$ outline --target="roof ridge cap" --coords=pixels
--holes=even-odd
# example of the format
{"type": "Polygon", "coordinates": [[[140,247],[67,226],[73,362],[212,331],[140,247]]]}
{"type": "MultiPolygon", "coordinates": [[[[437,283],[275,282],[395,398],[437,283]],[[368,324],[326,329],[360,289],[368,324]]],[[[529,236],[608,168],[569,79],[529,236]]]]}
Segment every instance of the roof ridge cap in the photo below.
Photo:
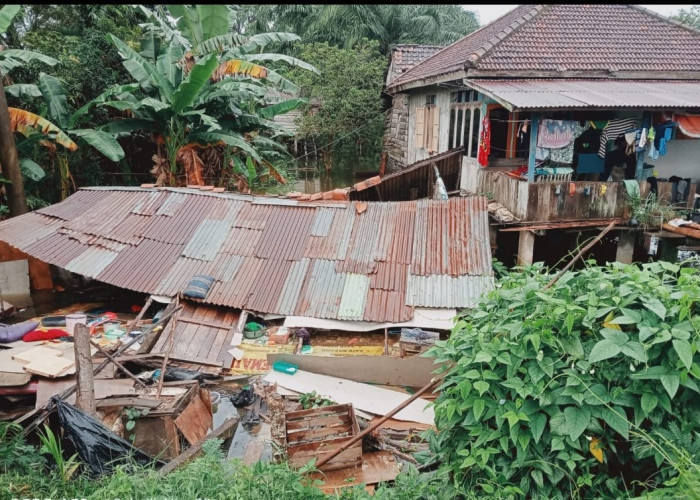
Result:
{"type": "MultiPolygon", "coordinates": [[[[478,61],[480,59],[489,52],[502,41],[510,36],[526,23],[538,15],[552,5],[547,4],[534,5],[532,9],[514,21],[505,28],[497,33],[467,57],[467,61],[464,67],[474,67],[478,61]]],[[[488,24],[493,24],[506,15],[507,13],[490,23],[488,24]]]]}
{"type": "Polygon", "coordinates": [[[649,15],[666,22],[677,26],[685,29],[692,32],[693,34],[700,35],[700,29],[694,27],[690,25],[669,17],[663,15],[646,8],[641,5],[633,4],[622,4],[637,10],[645,14],[649,15]]]}
{"type": "MultiPolygon", "coordinates": [[[[387,91],[397,86],[402,84],[401,80],[408,78],[414,70],[428,61],[437,56],[444,51],[468,37],[471,37],[490,26],[520,7],[522,6],[520,4],[489,23],[482,26],[448,45],[445,46],[434,54],[415,65],[406,72],[400,75],[384,88],[387,91]]],[[[527,15],[546,6],[540,4],[533,6],[533,9],[523,16],[527,15]]]]}

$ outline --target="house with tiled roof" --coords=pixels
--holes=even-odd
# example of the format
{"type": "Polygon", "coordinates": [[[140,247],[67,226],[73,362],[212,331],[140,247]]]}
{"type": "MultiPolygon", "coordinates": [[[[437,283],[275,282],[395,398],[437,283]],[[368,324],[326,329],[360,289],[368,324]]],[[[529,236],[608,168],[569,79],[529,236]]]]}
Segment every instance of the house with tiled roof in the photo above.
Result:
{"type": "MultiPolygon", "coordinates": [[[[653,189],[661,199],[687,207],[693,206],[700,166],[700,31],[635,5],[561,5],[520,5],[489,24],[441,50],[390,82],[385,89],[396,102],[407,102],[408,125],[402,138],[407,146],[400,154],[407,165],[458,148],[463,152],[460,187],[465,191],[491,195],[521,221],[517,227],[501,228],[495,239],[517,238],[504,244],[521,264],[539,260],[537,246],[552,254],[551,241],[540,237],[557,230],[604,227],[616,219],[625,220],[629,212],[627,197],[632,184],[621,181],[638,180],[642,195],[653,189]]],[[[634,231],[611,231],[618,248],[612,254],[620,261],[631,261],[634,231]]],[[[560,253],[564,257],[575,245],[563,242],[560,253]]]]}
{"type": "MultiPolygon", "coordinates": [[[[398,98],[393,98],[391,112],[387,114],[384,137],[384,149],[389,153],[391,160],[387,170],[394,171],[406,164],[405,152],[407,147],[408,107],[407,94],[400,94],[398,98]]],[[[400,44],[392,47],[385,85],[389,86],[398,78],[418,64],[443,49],[445,46],[409,44],[400,44]]]]}

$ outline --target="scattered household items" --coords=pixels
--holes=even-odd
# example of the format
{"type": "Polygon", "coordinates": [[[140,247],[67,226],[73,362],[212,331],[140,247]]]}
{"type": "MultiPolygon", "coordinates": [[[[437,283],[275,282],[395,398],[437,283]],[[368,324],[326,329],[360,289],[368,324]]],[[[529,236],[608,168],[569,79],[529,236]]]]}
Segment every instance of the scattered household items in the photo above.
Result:
{"type": "Polygon", "coordinates": [[[28,373],[45,377],[54,378],[63,376],[74,372],[75,366],[75,362],[71,346],[67,349],[54,348],[50,346],[33,346],[25,350],[21,350],[17,349],[12,351],[20,351],[10,355],[13,361],[23,364],[21,369],[28,373]]]}
{"type": "Polygon", "coordinates": [[[275,361],[271,368],[275,371],[292,375],[298,370],[298,366],[282,361],[275,361]]]}
{"type": "MultiPolygon", "coordinates": [[[[316,458],[317,462],[321,460],[330,453],[360,433],[352,404],[343,404],[326,407],[285,413],[287,449],[288,460],[292,466],[299,467],[307,464],[312,458],[316,458]]],[[[358,466],[362,464],[362,443],[359,439],[350,447],[324,464],[319,470],[326,471],[358,466]]]]}
{"type": "Polygon", "coordinates": [[[251,339],[256,339],[262,337],[266,332],[264,326],[258,323],[254,322],[246,323],[244,328],[243,333],[244,338],[251,339]]]}
{"type": "Polygon", "coordinates": [[[13,325],[4,325],[0,326],[0,343],[11,343],[22,339],[24,335],[35,330],[39,324],[37,321],[26,321],[21,323],[13,325]]]}
{"type": "Polygon", "coordinates": [[[52,340],[62,338],[66,338],[70,335],[64,330],[51,328],[46,330],[34,330],[24,335],[21,339],[25,342],[32,342],[48,340],[52,340]]]}

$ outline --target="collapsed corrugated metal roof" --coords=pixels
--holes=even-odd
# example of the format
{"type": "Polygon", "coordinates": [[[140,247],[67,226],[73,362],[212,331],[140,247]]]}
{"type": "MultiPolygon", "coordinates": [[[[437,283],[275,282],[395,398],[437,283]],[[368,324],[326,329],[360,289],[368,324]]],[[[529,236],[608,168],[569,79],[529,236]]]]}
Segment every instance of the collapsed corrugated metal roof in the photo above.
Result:
{"type": "Polygon", "coordinates": [[[645,109],[656,108],[668,109],[673,108],[700,107],[700,80],[662,81],[638,80],[568,79],[532,79],[488,80],[467,80],[467,84],[480,92],[493,98],[511,110],[528,110],[564,108],[569,109],[615,109],[628,107],[645,109]]]}
{"type": "Polygon", "coordinates": [[[493,286],[486,199],[482,197],[452,198],[446,201],[425,200],[363,203],[360,211],[354,202],[326,202],[312,203],[174,188],[149,189],[104,187],[84,188],[62,202],[0,223],[0,239],[32,256],[72,271],[119,287],[151,294],[174,296],[183,290],[195,274],[208,274],[217,279],[204,302],[256,312],[354,321],[401,322],[412,319],[414,307],[455,308],[472,307],[480,294],[493,286]]]}

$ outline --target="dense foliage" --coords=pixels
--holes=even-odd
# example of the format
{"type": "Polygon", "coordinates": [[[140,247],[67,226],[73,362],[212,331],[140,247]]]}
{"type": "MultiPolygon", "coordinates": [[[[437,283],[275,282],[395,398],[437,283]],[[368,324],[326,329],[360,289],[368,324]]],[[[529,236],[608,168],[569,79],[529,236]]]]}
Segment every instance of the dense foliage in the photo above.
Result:
{"type": "Polygon", "coordinates": [[[474,311],[461,316],[449,341],[439,343],[432,351],[437,360],[453,363],[442,383],[442,392],[435,404],[437,432],[430,436],[431,449],[458,485],[490,493],[496,485],[510,485],[531,498],[621,497],[675,480],[684,462],[697,464],[700,457],[700,400],[697,380],[700,376],[700,318],[697,311],[700,298],[700,272],[663,261],[639,266],[615,263],[564,274],[550,289],[544,286],[552,278],[538,266],[507,275],[474,311]]]}
{"type": "Polygon", "coordinates": [[[319,70],[318,74],[294,70],[291,76],[299,85],[302,97],[307,98],[306,112],[300,117],[298,135],[303,138],[316,138],[324,158],[326,168],[330,170],[333,154],[339,151],[350,156],[377,156],[381,150],[381,136],[384,124],[383,105],[381,94],[388,61],[379,51],[379,43],[366,40],[352,49],[343,49],[324,43],[303,44],[299,47],[298,56],[304,60],[312,60],[319,70]]]}

